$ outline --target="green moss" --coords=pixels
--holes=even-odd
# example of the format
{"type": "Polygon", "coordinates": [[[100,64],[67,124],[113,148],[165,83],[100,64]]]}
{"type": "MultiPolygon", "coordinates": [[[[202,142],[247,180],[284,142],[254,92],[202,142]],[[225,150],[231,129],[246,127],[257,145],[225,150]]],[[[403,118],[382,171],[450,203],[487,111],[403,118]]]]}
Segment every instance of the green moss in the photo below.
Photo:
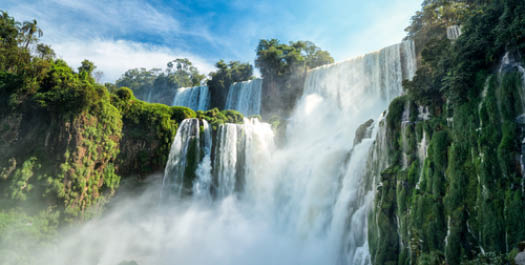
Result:
{"type": "Polygon", "coordinates": [[[402,115],[404,111],[406,103],[408,99],[405,95],[401,97],[396,98],[390,103],[386,119],[387,123],[387,127],[392,129],[399,128],[401,121],[402,115]]]}
{"type": "Polygon", "coordinates": [[[206,120],[210,125],[214,133],[217,131],[219,124],[230,123],[242,124],[244,121],[244,116],[237,111],[233,110],[225,110],[221,111],[216,108],[206,111],[197,111],[197,118],[202,120],[206,120]]]}

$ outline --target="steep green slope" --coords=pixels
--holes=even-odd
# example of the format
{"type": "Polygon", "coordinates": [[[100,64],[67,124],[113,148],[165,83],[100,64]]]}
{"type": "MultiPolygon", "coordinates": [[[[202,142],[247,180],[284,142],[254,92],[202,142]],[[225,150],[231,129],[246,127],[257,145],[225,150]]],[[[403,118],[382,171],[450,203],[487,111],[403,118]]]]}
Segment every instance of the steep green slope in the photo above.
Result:
{"type": "MultiPolygon", "coordinates": [[[[23,30],[17,22],[3,12],[0,21],[0,115],[0,209],[6,211],[12,209],[22,210],[31,216],[47,210],[58,213],[60,222],[86,219],[100,211],[104,205],[115,193],[122,178],[142,179],[151,174],[163,171],[178,124],[184,119],[197,117],[208,120],[214,129],[223,122],[243,122],[243,116],[237,112],[213,110],[197,113],[185,107],[171,107],[160,104],[151,104],[136,99],[131,90],[125,87],[115,89],[111,92],[105,87],[96,83],[92,76],[95,66],[86,59],[76,72],[61,60],[55,60],[53,50],[45,49],[37,56],[30,53],[30,47],[37,45],[38,38],[23,30]]],[[[37,31],[36,22],[31,22],[37,31]]]]}
{"type": "Polygon", "coordinates": [[[524,124],[521,116],[525,111],[523,97],[525,93],[524,72],[520,72],[521,55],[525,53],[525,3],[521,1],[492,1],[488,3],[471,3],[462,7],[463,2],[445,1],[430,1],[412,25],[420,23],[420,28],[411,33],[419,48],[419,69],[415,80],[404,83],[408,95],[397,99],[390,106],[384,127],[387,139],[388,168],[381,172],[374,211],[370,218],[369,235],[373,264],[508,264],[517,251],[517,244],[525,238],[525,195],[522,170],[520,165],[524,124]],[[456,41],[446,40],[446,25],[462,24],[463,35],[456,41]],[[447,21],[441,12],[452,6],[457,7],[452,11],[463,15],[447,21]]]}

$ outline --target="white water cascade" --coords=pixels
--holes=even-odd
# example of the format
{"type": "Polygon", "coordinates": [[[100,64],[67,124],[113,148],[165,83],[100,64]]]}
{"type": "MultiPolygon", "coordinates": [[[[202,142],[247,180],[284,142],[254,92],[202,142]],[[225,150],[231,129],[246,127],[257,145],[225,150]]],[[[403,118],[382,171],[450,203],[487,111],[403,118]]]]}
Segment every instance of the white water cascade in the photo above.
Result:
{"type": "Polygon", "coordinates": [[[256,115],[260,114],[261,106],[262,84],[263,83],[262,79],[255,79],[251,80],[242,82],[237,82],[231,85],[228,92],[225,109],[236,110],[240,112],[245,116],[256,115]]]}
{"type": "Polygon", "coordinates": [[[450,40],[457,40],[462,33],[461,27],[457,25],[447,26],[447,38],[450,40]]]}
{"type": "Polygon", "coordinates": [[[193,146],[198,147],[195,149],[199,150],[200,142],[200,130],[199,132],[200,122],[198,119],[185,119],[181,124],[173,141],[164,173],[163,184],[163,196],[167,196],[173,194],[179,197],[183,194],[187,184],[184,179],[188,159],[198,159],[199,152],[194,152],[194,157],[189,157],[189,149],[193,146]]]}
{"type": "Polygon", "coordinates": [[[333,253],[325,264],[370,264],[367,237],[367,218],[374,194],[370,184],[371,180],[363,179],[367,171],[367,160],[371,151],[371,147],[378,131],[377,122],[372,136],[353,146],[355,130],[362,124],[371,118],[376,119],[386,110],[390,101],[402,93],[401,83],[404,77],[413,78],[416,67],[413,42],[408,41],[362,57],[339,63],[321,67],[308,73],[304,93],[291,119],[287,144],[277,156],[280,164],[269,167],[275,171],[275,175],[286,176],[278,186],[289,192],[279,204],[283,222],[287,227],[308,240],[329,246],[333,253]]]}
{"type": "Polygon", "coordinates": [[[371,164],[375,170],[386,167],[386,154],[378,152],[385,144],[383,132],[377,122],[366,121],[380,118],[392,99],[402,93],[401,83],[404,78],[412,78],[416,67],[413,44],[407,41],[361,57],[311,70],[307,73],[304,92],[289,120],[284,145],[276,147],[273,142],[273,133],[270,126],[255,119],[245,120],[243,125],[226,124],[218,125],[212,149],[207,143],[199,145],[203,157],[199,162],[193,183],[184,182],[183,173],[192,142],[206,143],[204,133],[199,133],[200,121],[195,119],[185,120],[181,125],[172,145],[163,185],[176,194],[181,194],[191,189],[192,197],[182,196],[172,204],[162,204],[158,210],[143,207],[134,200],[129,208],[123,207],[106,218],[76,231],[78,240],[64,241],[60,256],[50,251],[48,264],[70,264],[73,258],[78,265],[93,264],[86,257],[90,255],[97,257],[95,264],[115,265],[124,260],[135,260],[139,265],[204,264],[233,265],[237,264],[260,265],[272,264],[281,265],[293,264],[316,265],[322,264],[361,265],[370,264],[367,218],[373,205],[374,185],[369,173],[371,164]],[[356,138],[356,129],[366,122],[364,131],[356,138]],[[202,195],[209,192],[214,200],[201,200],[202,195]],[[103,233],[103,238],[90,236],[103,233]]]}
{"type": "Polygon", "coordinates": [[[182,106],[190,108],[194,110],[207,110],[209,106],[210,99],[209,94],[209,90],[207,86],[198,86],[194,87],[179,88],[177,89],[173,101],[172,106],[182,106]]]}
{"type": "Polygon", "coordinates": [[[212,141],[211,128],[206,120],[202,120],[203,136],[204,136],[203,143],[203,157],[197,168],[195,173],[197,178],[193,184],[193,197],[199,199],[203,199],[211,202],[212,197],[210,192],[212,184],[212,177],[211,173],[212,169],[211,160],[212,145],[212,141]]]}
{"type": "Polygon", "coordinates": [[[273,141],[273,132],[269,124],[259,122],[258,119],[244,119],[244,124],[224,124],[219,126],[217,134],[217,145],[215,151],[214,174],[217,180],[216,191],[218,198],[224,198],[231,195],[236,191],[240,191],[246,188],[246,177],[257,175],[259,173],[258,165],[265,165],[269,160],[269,153],[274,150],[273,141]]]}
{"type": "Polygon", "coordinates": [[[219,127],[218,132],[218,140],[216,152],[215,168],[217,177],[217,193],[219,198],[223,198],[234,193],[237,180],[236,173],[237,173],[238,149],[242,150],[242,146],[238,146],[243,143],[238,139],[242,133],[242,127],[235,124],[224,124],[219,127]]]}

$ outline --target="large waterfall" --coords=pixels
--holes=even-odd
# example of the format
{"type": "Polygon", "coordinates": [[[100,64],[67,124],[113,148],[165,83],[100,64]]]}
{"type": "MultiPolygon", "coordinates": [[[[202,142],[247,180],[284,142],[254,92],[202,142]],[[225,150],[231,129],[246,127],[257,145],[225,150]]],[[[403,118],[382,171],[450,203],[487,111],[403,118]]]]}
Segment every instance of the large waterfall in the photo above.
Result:
{"type": "MultiPolygon", "coordinates": [[[[382,146],[372,148],[377,137],[379,143],[385,142],[378,136],[379,124],[368,120],[379,118],[392,99],[402,94],[401,82],[405,78],[412,78],[416,69],[413,43],[408,41],[358,58],[314,69],[307,74],[304,93],[291,117],[285,146],[274,149],[269,127],[255,120],[245,120],[245,125],[227,124],[218,127],[213,174],[216,199],[230,204],[242,217],[255,217],[270,228],[272,235],[290,244],[287,250],[297,254],[290,263],[325,264],[370,264],[367,236],[367,219],[374,196],[373,174],[370,167],[378,157],[382,146]],[[307,254],[303,252],[317,245],[318,250],[307,254]],[[302,261],[301,255],[305,255],[309,258],[302,261]],[[265,137],[254,134],[264,132],[265,137]],[[360,133],[355,132],[361,124],[360,133]],[[256,145],[251,141],[260,141],[256,145]]],[[[267,240],[263,235],[254,233],[255,240],[267,240]]],[[[288,264],[285,259],[276,258],[276,264],[288,264]]],[[[239,87],[248,87],[250,83],[246,83],[239,87]]],[[[269,252],[281,253],[276,249],[269,252]]]]}
{"type": "Polygon", "coordinates": [[[385,143],[380,120],[392,99],[402,94],[401,80],[413,77],[416,68],[413,42],[407,41],[361,57],[311,70],[307,73],[304,91],[289,120],[284,144],[276,147],[271,126],[256,119],[245,119],[243,124],[218,124],[213,134],[209,125],[201,120],[191,119],[183,121],[173,142],[165,172],[162,197],[173,199],[161,204],[157,210],[148,208],[138,216],[136,202],[118,214],[77,232],[86,236],[82,242],[69,243],[72,249],[83,249],[82,255],[96,254],[100,265],[114,265],[124,260],[135,260],[139,265],[158,264],[217,264],[221,265],[244,264],[256,265],[271,264],[328,264],[361,265],[370,264],[367,221],[374,198],[374,174],[387,166],[387,159],[381,150],[385,143]],[[89,238],[92,229],[104,231],[104,240],[89,238]],[[81,248],[85,244],[98,247],[93,250],[81,248]],[[111,230],[107,224],[118,224],[118,230],[111,230]]]}
{"type": "Polygon", "coordinates": [[[236,110],[247,116],[260,114],[261,105],[262,83],[263,83],[262,79],[255,79],[249,81],[239,82],[235,83],[230,86],[226,102],[226,106],[225,109],[229,109],[236,110]]]}
{"type": "Polygon", "coordinates": [[[177,88],[175,95],[172,105],[175,106],[182,106],[190,108],[194,110],[207,110],[209,105],[210,99],[209,94],[209,90],[207,86],[198,86],[194,87],[177,88]]]}
{"type": "MultiPolygon", "coordinates": [[[[163,179],[163,195],[167,196],[171,194],[174,194],[179,197],[188,192],[193,187],[193,183],[189,182],[187,177],[189,174],[188,170],[192,170],[191,165],[188,165],[188,159],[192,164],[199,160],[200,156],[200,121],[197,119],[187,119],[182,122],[179,128],[171,147],[163,179]]],[[[205,134],[209,136],[209,127],[206,121],[203,121],[203,126],[205,129],[205,134]]],[[[211,141],[206,141],[205,146],[206,153],[211,147],[211,141]]],[[[201,186],[195,189],[200,190],[201,186]]],[[[200,183],[196,183],[197,187],[200,183]]]]}

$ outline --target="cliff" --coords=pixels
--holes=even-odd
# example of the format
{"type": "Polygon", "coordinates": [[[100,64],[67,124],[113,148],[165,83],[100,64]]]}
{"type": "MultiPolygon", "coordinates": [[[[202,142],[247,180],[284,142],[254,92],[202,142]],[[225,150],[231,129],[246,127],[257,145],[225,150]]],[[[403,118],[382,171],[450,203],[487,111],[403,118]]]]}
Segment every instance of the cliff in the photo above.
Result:
{"type": "Polygon", "coordinates": [[[525,111],[525,74],[521,55],[525,53],[523,38],[523,12],[525,5],[521,2],[506,1],[496,3],[473,5],[474,11],[463,18],[462,35],[455,41],[446,40],[446,27],[436,25],[431,41],[421,36],[428,27],[413,34],[419,51],[419,65],[416,78],[403,84],[407,94],[391,102],[375,147],[377,152],[385,154],[383,164],[373,163],[370,168],[377,187],[374,210],[369,219],[369,239],[373,264],[508,264],[518,252],[518,243],[525,238],[525,198],[522,145],[524,124],[522,116],[525,111]]]}

